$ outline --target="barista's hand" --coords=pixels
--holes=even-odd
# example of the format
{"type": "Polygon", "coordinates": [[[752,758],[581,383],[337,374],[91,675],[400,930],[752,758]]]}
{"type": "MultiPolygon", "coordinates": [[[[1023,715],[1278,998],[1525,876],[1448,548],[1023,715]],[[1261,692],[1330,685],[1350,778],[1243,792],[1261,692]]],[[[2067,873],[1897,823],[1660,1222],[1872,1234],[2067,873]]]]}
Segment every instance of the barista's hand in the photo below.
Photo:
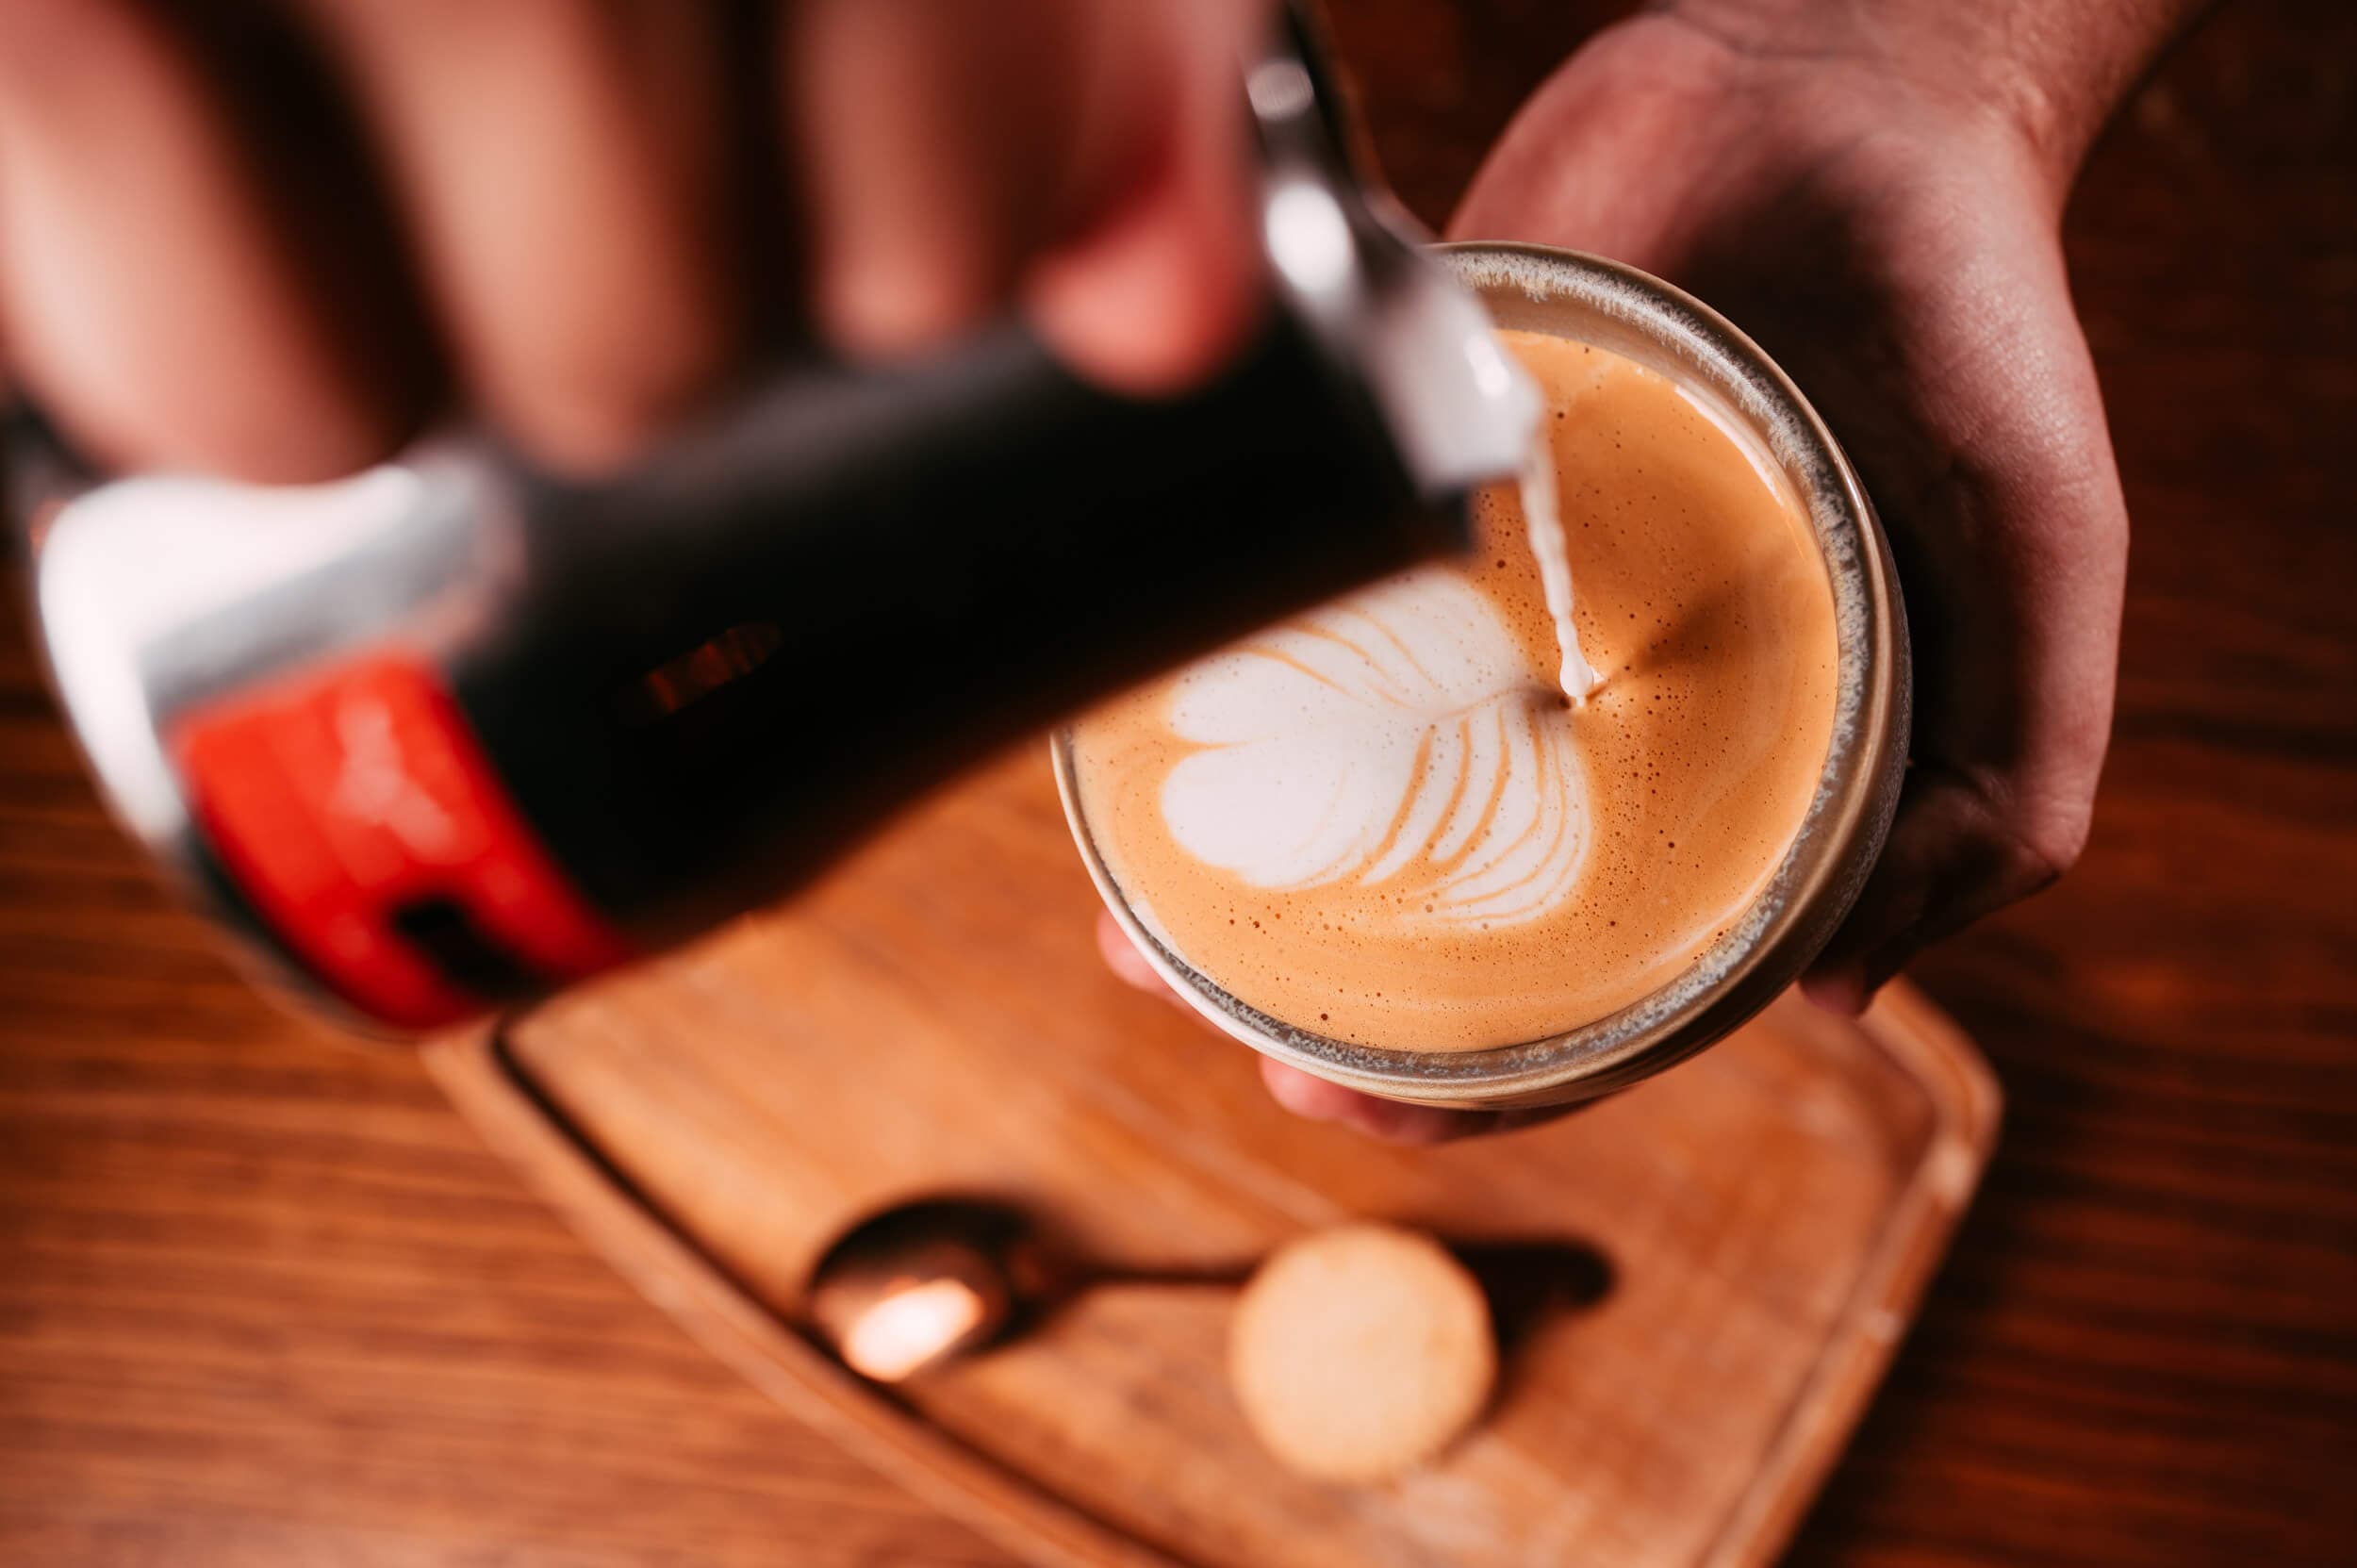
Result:
{"type": "MultiPolygon", "coordinates": [[[[2069,299],[2057,230],[2063,202],[2086,144],[2126,85],[2196,7],[2196,0],[1998,0],[1961,8],[1945,0],[1879,0],[1833,8],[1799,0],[1673,0],[1660,10],[1601,33],[1540,90],[1492,153],[1450,227],[1453,238],[1534,240],[1623,258],[1679,283],[1726,314],[1783,363],[1834,428],[1863,473],[1900,556],[1917,662],[1913,766],[1887,852],[1855,910],[1805,984],[1821,1003],[1854,1011],[1920,949],[2049,883],[2080,853],[2108,736],[2128,535],[2124,506],[2089,355],[2069,299]]],[[[1264,1063],[1272,1092],[1290,1108],[1397,1141],[1421,1143],[1527,1123],[1541,1113],[1492,1116],[1393,1106],[1264,1063]]],[[[1132,953],[1116,970],[1147,982],[1153,973],[1132,953]]]]}
{"type": "Polygon", "coordinates": [[[704,0],[296,0],[225,8],[154,0],[8,0],[0,6],[0,361],[86,445],[117,463],[192,466],[275,480],[337,475],[380,455],[449,399],[473,403],[547,459],[574,468],[610,463],[724,385],[765,334],[818,328],[856,353],[914,354],[1018,305],[1076,367],[1119,386],[1166,387],[1208,370],[1241,335],[1255,303],[1237,58],[1264,17],[1265,0],[808,0],[751,6],[704,0]]]}
{"type": "Polygon", "coordinates": [[[2050,883],[2084,845],[2110,719],[2129,529],[2096,378],[2069,292],[2057,223],[2079,152],[2007,91],[1985,91],[1953,55],[1915,58],[1881,38],[1804,38],[1791,28],[1746,31],[1706,0],[1604,33],[1546,86],[1508,130],[1451,225],[1458,237],[1537,239],[1626,259],[1681,284],[1722,311],[1781,361],[1833,427],[1860,470],[1898,553],[1917,664],[1912,767],[1888,846],[1857,907],[1806,982],[1819,1000],[1854,1011],[1921,948],[2050,883]]]}

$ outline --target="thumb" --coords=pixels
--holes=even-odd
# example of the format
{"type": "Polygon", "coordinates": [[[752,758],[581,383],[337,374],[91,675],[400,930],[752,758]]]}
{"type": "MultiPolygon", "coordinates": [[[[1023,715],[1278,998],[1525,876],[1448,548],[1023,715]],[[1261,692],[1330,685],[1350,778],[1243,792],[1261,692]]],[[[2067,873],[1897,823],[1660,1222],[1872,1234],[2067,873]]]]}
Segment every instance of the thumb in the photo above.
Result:
{"type": "Polygon", "coordinates": [[[1702,155],[1722,87],[1706,57],[1643,46],[1655,41],[1643,24],[1624,23],[1595,36],[1526,101],[1489,153],[1445,228],[1446,239],[1531,240],[1606,256],[1669,275],[1685,228],[1710,208],[1709,192],[1696,190],[1697,170],[1707,171],[1716,160],[1702,155]]]}

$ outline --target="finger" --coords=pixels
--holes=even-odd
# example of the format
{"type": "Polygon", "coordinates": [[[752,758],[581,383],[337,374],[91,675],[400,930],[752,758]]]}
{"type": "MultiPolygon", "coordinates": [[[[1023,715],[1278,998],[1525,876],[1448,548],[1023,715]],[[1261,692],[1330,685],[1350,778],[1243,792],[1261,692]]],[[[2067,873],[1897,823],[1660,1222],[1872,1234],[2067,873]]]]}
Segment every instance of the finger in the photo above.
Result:
{"type": "Polygon", "coordinates": [[[1454,1110],[1396,1102],[1349,1089],[1264,1056],[1259,1065],[1265,1088],[1282,1108],[1308,1120],[1339,1124],[1383,1142],[1412,1147],[1425,1147],[1472,1137],[1492,1135],[1559,1120],[1595,1102],[1511,1111],[1454,1110]]]}
{"type": "Polygon", "coordinates": [[[724,226],[725,155],[719,132],[719,49],[710,8],[661,0],[307,0],[343,64],[374,128],[465,383],[494,418],[542,458],[568,469],[595,469],[619,460],[713,391],[727,371],[742,308],[724,226]]]}
{"type": "Polygon", "coordinates": [[[1110,914],[1100,912],[1095,929],[1096,941],[1101,957],[1115,976],[1133,987],[1158,996],[1162,999],[1185,1008],[1186,1004],[1167,984],[1110,914]]]}
{"type": "Polygon", "coordinates": [[[1980,280],[1964,265],[1948,270],[1946,286],[1977,334],[2002,336],[2003,350],[1954,355],[1929,399],[1927,428],[1960,432],[1936,483],[1912,492],[1887,487],[1919,672],[1915,763],[1888,844],[1855,909],[1814,968],[1807,989],[1821,1001],[1855,1009],[1921,948],[2049,884],[2075,861],[2086,839],[2111,719],[2127,549],[2127,520],[2090,360],[2069,302],[2058,252],[2023,240],[2016,252],[2040,260],[1980,280]]]}
{"type": "Polygon", "coordinates": [[[996,314],[1012,295],[1022,259],[1045,240],[1076,155],[1075,132],[1081,90],[1104,27],[1089,24],[1106,8],[1058,0],[1017,7],[979,7],[963,0],[807,0],[782,36],[789,130],[808,205],[814,304],[823,329],[849,351],[872,355],[907,355],[934,347],[996,314]]]}
{"type": "MultiPolygon", "coordinates": [[[[1498,1117],[1410,1106],[1365,1096],[1263,1056],[1258,1065],[1266,1089],[1281,1107],[1308,1120],[1337,1122],[1385,1141],[1421,1147],[1480,1131],[1498,1117]]],[[[1109,915],[1100,915],[1096,929],[1096,945],[1109,968],[1126,982],[1192,1013],[1109,915]]]]}
{"type": "Polygon", "coordinates": [[[1207,0],[1168,9],[1171,65],[1165,76],[1166,106],[1151,112],[1139,107],[1156,103],[1150,80],[1137,96],[1101,103],[1091,115],[1093,141],[1113,151],[1082,190],[1072,236],[1034,267],[1026,290],[1027,312],[1045,338],[1076,369],[1108,386],[1141,393],[1166,392],[1201,379],[1232,353],[1258,313],[1263,285],[1250,204],[1250,167],[1237,69],[1267,20],[1264,8],[1248,0],[1207,0]]]}
{"type": "Polygon", "coordinates": [[[427,355],[387,349],[387,335],[369,332],[400,317],[382,301],[355,309],[339,276],[280,209],[218,82],[148,8],[114,0],[14,0],[0,8],[0,308],[19,374],[45,406],[93,454],[118,466],[195,467],[272,481],[341,474],[386,452],[420,413],[427,355]]]}
{"type": "MultiPolygon", "coordinates": [[[[1852,914],[1803,981],[1804,993],[1823,1008],[1854,1015],[1864,1011],[1873,995],[1922,949],[2052,884],[2075,858],[2085,836],[2087,813],[2085,805],[2054,813],[2051,829],[2009,801],[1992,801],[1986,784],[1928,768],[1910,780],[1884,853],[1852,914]]],[[[2091,802],[2095,780],[2089,774],[2084,795],[2091,802]]]]}
{"type": "MultiPolygon", "coordinates": [[[[1309,1120],[1336,1122],[1386,1142],[1419,1147],[1502,1131],[1558,1119],[1582,1107],[1576,1105],[1502,1113],[1454,1111],[1403,1104],[1353,1091],[1263,1056],[1259,1065],[1265,1087],[1281,1107],[1309,1120]]],[[[1123,982],[1192,1014],[1194,1010],[1171,989],[1109,914],[1100,914],[1096,928],[1096,946],[1108,967],[1123,982]]]]}
{"type": "Polygon", "coordinates": [[[1282,1108],[1307,1120],[1336,1123],[1378,1140],[1412,1147],[1428,1147],[1470,1135],[1496,1118],[1492,1115],[1388,1101],[1337,1085],[1273,1059],[1261,1058],[1259,1067],[1267,1091],[1282,1108]]]}
{"type": "Polygon", "coordinates": [[[1999,820],[1962,781],[1934,773],[1911,779],[1885,850],[1855,910],[1803,982],[1805,994],[1827,1009],[1855,1015],[1917,950],[1979,916],[2033,892],[2050,879],[2032,866],[2010,867],[1999,820]]]}
{"type": "Polygon", "coordinates": [[[1195,375],[1231,346],[1250,314],[1251,287],[1235,59],[1238,0],[1106,6],[1099,0],[1040,0],[1021,8],[981,8],[958,0],[809,0],[785,34],[790,124],[810,210],[814,305],[823,328],[849,350],[870,355],[911,355],[938,347],[1028,295],[1045,337],[1081,371],[1124,385],[1160,385],[1195,375]]]}

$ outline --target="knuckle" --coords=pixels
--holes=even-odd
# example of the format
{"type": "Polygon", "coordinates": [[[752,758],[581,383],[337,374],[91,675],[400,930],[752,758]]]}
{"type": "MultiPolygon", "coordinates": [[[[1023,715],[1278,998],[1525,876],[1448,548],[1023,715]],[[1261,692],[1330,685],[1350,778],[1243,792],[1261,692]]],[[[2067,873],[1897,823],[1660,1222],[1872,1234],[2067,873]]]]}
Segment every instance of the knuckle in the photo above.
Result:
{"type": "Polygon", "coordinates": [[[1999,907],[2051,886],[2077,864],[2089,840],[2093,807],[2093,777],[2085,787],[2024,788],[2020,781],[1970,773],[1954,781],[1960,843],[1973,846],[1967,855],[1988,907],[1999,907]]]}
{"type": "Polygon", "coordinates": [[[510,400],[505,422],[515,435],[536,456],[563,471],[594,472],[617,468],[645,450],[668,422],[667,404],[624,394],[594,393],[577,390],[541,400],[510,400]]]}
{"type": "Polygon", "coordinates": [[[855,353],[887,355],[903,355],[933,347],[980,323],[1000,293],[989,269],[969,258],[947,254],[928,258],[914,256],[845,261],[830,269],[819,305],[831,333],[842,346],[855,353]]]}
{"type": "Polygon", "coordinates": [[[536,454],[563,469],[591,470],[613,467],[637,454],[702,403],[725,371],[725,350],[699,334],[643,334],[626,342],[593,328],[560,342],[519,343],[486,377],[486,396],[502,423],[536,454]]]}
{"type": "Polygon", "coordinates": [[[2076,864],[2086,847],[2091,824],[2091,810],[2088,806],[2075,805],[2040,811],[2010,832],[2007,847],[2011,867],[2025,891],[2035,891],[2053,884],[2076,864]]]}

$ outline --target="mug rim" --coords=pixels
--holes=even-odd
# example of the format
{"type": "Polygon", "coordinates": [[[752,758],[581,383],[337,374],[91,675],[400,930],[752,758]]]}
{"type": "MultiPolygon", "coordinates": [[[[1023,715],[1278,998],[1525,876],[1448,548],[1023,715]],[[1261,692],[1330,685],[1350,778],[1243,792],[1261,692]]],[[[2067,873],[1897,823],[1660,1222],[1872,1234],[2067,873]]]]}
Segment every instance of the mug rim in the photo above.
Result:
{"type": "Polygon", "coordinates": [[[1669,355],[1762,433],[1807,512],[1835,600],[1838,635],[1837,713],[1818,786],[1787,850],[1736,921],[1661,986],[1604,1017],[1523,1043],[1459,1050],[1419,1050],[1360,1046],[1302,1029],[1244,1003],[1165,946],[1139,918],[1113,876],[1080,805],[1070,721],[1053,731],[1050,747],[1058,792],[1080,854],[1109,912],[1163,981],[1214,1026],[1261,1053],[1333,1082],[1394,1100],[1448,1107],[1508,1108],[1567,1102],[1605,1095],[1686,1059],[1748,1020],[1800,976],[1847,913],[1883,845],[1904,769],[1909,690],[1904,611],[1887,542],[1861,482],[1831,431],[1786,373],[1747,335],[1691,295],[1634,267],[1585,253],[1525,243],[1463,242],[1431,248],[1486,303],[1517,292],[1538,308],[1564,302],[1621,324],[1669,355]]]}

